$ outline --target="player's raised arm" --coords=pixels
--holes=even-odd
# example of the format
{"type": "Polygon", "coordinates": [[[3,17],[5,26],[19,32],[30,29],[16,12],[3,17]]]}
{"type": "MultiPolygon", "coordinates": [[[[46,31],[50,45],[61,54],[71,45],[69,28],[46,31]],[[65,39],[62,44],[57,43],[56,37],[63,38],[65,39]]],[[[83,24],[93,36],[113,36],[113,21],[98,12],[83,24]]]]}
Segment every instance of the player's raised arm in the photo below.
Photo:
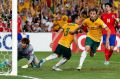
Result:
{"type": "Polygon", "coordinates": [[[52,47],[54,42],[59,35],[59,34],[63,32],[63,31],[62,27],[55,36],[52,42],[50,44],[51,49],[52,47]]]}
{"type": "Polygon", "coordinates": [[[83,29],[81,28],[84,27],[83,22],[84,24],[84,20],[80,25],[79,20],[77,20],[76,23],[79,24],[78,28],[77,28],[73,31],[69,32],[72,34],[76,34],[74,33],[78,32],[79,29],[83,29]]]}
{"type": "Polygon", "coordinates": [[[76,44],[78,50],[76,51],[79,52],[78,40],[77,39],[77,34],[74,34],[74,41],[76,44]]]}

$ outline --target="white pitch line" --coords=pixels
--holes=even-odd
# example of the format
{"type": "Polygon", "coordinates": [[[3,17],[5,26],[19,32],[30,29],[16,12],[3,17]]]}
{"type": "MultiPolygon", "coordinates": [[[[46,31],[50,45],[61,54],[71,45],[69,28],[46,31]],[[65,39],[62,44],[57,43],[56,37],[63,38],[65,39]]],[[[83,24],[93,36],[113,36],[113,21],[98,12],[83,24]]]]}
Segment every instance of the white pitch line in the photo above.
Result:
{"type": "Polygon", "coordinates": [[[110,61],[108,62],[116,63],[120,63],[120,62],[114,61],[110,61]]]}
{"type": "Polygon", "coordinates": [[[21,75],[18,75],[18,77],[21,77],[31,79],[41,79],[43,78],[39,78],[30,76],[21,75]]]}
{"type": "MultiPolygon", "coordinates": [[[[115,63],[120,63],[120,62],[114,61],[109,61],[115,63]]],[[[98,60],[96,61],[104,62],[104,60],[102,61],[103,60],[98,60]]],[[[88,61],[92,61],[90,60],[85,60],[88,61]]]]}

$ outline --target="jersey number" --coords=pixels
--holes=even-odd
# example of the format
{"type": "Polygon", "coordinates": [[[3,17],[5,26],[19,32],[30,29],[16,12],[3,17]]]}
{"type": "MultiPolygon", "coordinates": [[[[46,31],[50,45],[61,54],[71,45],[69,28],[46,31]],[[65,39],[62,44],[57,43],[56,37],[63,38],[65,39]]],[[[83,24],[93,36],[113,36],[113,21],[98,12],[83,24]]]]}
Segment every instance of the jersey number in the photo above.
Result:
{"type": "Polygon", "coordinates": [[[110,23],[110,19],[107,19],[107,23],[110,23]]]}
{"type": "Polygon", "coordinates": [[[67,36],[69,32],[70,28],[66,28],[66,30],[64,34],[64,36],[67,36]]]}

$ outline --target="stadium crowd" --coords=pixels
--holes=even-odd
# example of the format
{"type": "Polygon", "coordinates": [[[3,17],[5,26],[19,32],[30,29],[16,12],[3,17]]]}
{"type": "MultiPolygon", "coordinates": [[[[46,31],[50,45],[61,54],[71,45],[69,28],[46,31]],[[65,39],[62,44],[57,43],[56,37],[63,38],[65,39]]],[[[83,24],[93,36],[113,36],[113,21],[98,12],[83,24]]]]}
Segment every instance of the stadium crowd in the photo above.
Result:
{"type": "Polygon", "coordinates": [[[0,0],[0,32],[11,32],[12,30],[12,0],[0,0]]]}
{"type": "MultiPolygon", "coordinates": [[[[110,3],[113,5],[113,11],[118,14],[119,19],[120,17],[120,0],[18,0],[18,28],[20,32],[45,32],[58,31],[60,27],[64,25],[64,24],[68,22],[69,24],[72,20],[71,17],[75,17],[73,15],[81,16],[80,17],[80,23],[86,18],[89,16],[88,13],[89,9],[93,7],[97,7],[99,11],[99,16],[104,12],[104,8],[105,8],[104,4],[109,2],[110,3]]],[[[0,32],[9,32],[11,31],[12,21],[12,16],[11,18],[12,12],[12,5],[11,7],[12,0],[1,0],[0,3],[0,32]]],[[[118,33],[120,33],[120,32],[119,25],[116,25],[117,34],[118,33]]]]}
{"type": "Polygon", "coordinates": [[[19,21],[18,26],[20,29],[21,27],[20,31],[25,32],[40,32],[41,31],[40,24],[40,18],[41,20],[40,14],[41,16],[40,11],[40,4],[41,6],[40,0],[18,0],[18,16],[19,14],[18,19],[18,23],[19,21]]]}
{"type": "MultiPolygon", "coordinates": [[[[99,16],[101,17],[101,14],[104,12],[105,6],[104,4],[109,2],[110,3],[113,5],[113,11],[118,14],[119,19],[120,17],[120,0],[52,0],[51,3],[51,4],[48,2],[45,3],[44,1],[42,2],[40,3],[42,3],[41,8],[41,20],[40,18],[41,22],[39,23],[41,23],[39,27],[41,32],[47,32],[56,31],[67,22],[68,22],[68,23],[72,21],[71,17],[74,17],[74,15],[80,16],[80,23],[86,18],[89,16],[88,13],[90,8],[94,7],[98,8],[99,12],[99,16]],[[53,1],[55,2],[52,2],[53,1]]],[[[120,33],[120,31],[119,27],[120,25],[117,25],[116,26],[117,33],[120,33]]]]}
{"type": "MultiPolygon", "coordinates": [[[[120,1],[118,0],[40,0],[42,1],[38,0],[19,0],[18,3],[18,11],[22,20],[21,25],[22,31],[27,32],[47,32],[56,31],[60,28],[61,24],[63,24],[67,22],[71,22],[72,21],[71,17],[75,17],[72,15],[79,15],[81,20],[81,22],[86,18],[89,16],[88,13],[89,9],[93,7],[97,7],[99,11],[99,16],[104,12],[104,8],[105,8],[104,4],[109,2],[109,3],[113,4],[114,9],[113,11],[119,15],[120,15],[120,1]]],[[[117,34],[118,33],[120,33],[120,32],[119,25],[116,25],[117,34]]]]}

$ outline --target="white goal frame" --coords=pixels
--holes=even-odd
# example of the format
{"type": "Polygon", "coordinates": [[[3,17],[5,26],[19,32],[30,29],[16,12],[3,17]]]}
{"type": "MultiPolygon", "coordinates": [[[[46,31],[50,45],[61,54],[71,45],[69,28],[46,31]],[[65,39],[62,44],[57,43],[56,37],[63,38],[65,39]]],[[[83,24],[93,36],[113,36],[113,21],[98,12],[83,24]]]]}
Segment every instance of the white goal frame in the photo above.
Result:
{"type": "Polygon", "coordinates": [[[17,76],[17,1],[19,0],[12,0],[12,70],[10,74],[10,75],[15,76],[17,76]]]}
{"type": "Polygon", "coordinates": [[[0,75],[5,76],[17,76],[17,1],[19,0],[12,0],[12,59],[11,57],[12,61],[12,65],[10,74],[9,72],[1,73],[0,74],[0,75]]]}

